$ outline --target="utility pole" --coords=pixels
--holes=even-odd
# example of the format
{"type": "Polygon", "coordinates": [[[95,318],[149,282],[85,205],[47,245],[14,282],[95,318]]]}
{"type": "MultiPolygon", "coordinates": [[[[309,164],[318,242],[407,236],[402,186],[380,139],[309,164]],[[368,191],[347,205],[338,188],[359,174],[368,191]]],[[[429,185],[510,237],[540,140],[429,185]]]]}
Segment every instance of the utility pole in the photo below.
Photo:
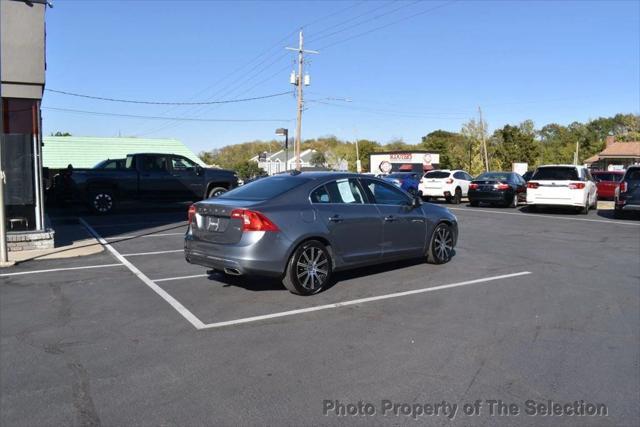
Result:
{"type": "Polygon", "coordinates": [[[302,28],[299,33],[299,44],[298,48],[292,48],[288,47],[285,49],[299,52],[298,53],[298,72],[297,76],[293,76],[291,83],[297,86],[297,119],[295,141],[296,169],[300,172],[301,168],[300,150],[301,142],[301,136],[302,114],[304,106],[303,95],[303,86],[309,85],[309,81],[308,76],[304,76],[304,54],[307,53],[318,54],[319,52],[311,50],[304,50],[304,40],[302,28]]]}
{"type": "Polygon", "coordinates": [[[485,136],[484,122],[483,120],[482,111],[480,107],[478,107],[479,116],[481,133],[481,137],[482,149],[484,153],[484,155],[485,171],[489,172],[489,166],[488,155],[485,136]]]}

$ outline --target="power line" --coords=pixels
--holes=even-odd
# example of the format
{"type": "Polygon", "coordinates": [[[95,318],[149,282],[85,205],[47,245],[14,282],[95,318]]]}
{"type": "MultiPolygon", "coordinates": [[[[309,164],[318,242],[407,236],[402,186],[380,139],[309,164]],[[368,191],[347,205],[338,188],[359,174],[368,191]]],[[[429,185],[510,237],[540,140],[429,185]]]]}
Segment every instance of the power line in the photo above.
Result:
{"type": "Polygon", "coordinates": [[[409,19],[411,19],[424,14],[444,7],[452,4],[460,0],[452,0],[434,7],[426,9],[411,15],[406,16],[381,26],[375,27],[369,30],[359,33],[347,38],[340,40],[334,42],[323,46],[317,49],[323,50],[338,44],[340,44],[351,40],[391,26],[409,19]]]}
{"type": "MultiPolygon", "coordinates": [[[[315,38],[310,39],[312,42],[316,42],[319,40],[321,40],[343,32],[352,30],[354,28],[380,18],[394,13],[402,9],[414,5],[422,0],[415,0],[414,2],[408,3],[403,4],[400,6],[365,20],[352,25],[346,28],[340,29],[328,34],[321,35],[315,38]]],[[[349,20],[343,22],[348,23],[366,15],[381,8],[382,7],[378,7],[366,13],[349,20]]],[[[388,5],[384,5],[385,8],[388,5]]]]}
{"type": "Polygon", "coordinates": [[[114,116],[119,117],[140,119],[161,120],[187,121],[202,122],[289,122],[294,121],[291,119],[218,119],[208,118],[186,117],[175,117],[153,116],[139,115],[119,113],[102,112],[82,110],[53,107],[42,107],[42,109],[56,111],[105,116],[114,116]]]}
{"type": "MultiPolygon", "coordinates": [[[[287,55],[287,53],[278,57],[261,68],[261,70],[247,79],[245,76],[265,64],[270,58],[268,54],[274,49],[298,31],[297,29],[292,31],[255,57],[218,82],[219,84],[233,76],[239,71],[244,69],[256,61],[260,61],[248,69],[231,81],[224,87],[214,93],[214,95],[223,96],[236,92],[245,83],[254,79],[287,55]]],[[[358,2],[321,17],[309,23],[304,24],[303,27],[314,25],[352,8],[358,5],[358,2]]],[[[160,127],[155,127],[143,132],[138,132],[138,135],[144,135],[175,127],[180,125],[180,123],[175,123],[168,119],[165,123],[160,125],[160,127]]],[[[191,110],[192,113],[199,114],[203,114],[206,110],[206,106],[200,106],[191,110]]],[[[253,85],[248,89],[241,92],[241,94],[248,93],[251,89],[265,81],[270,79],[274,76],[271,76],[253,85]]],[[[199,93],[201,93],[211,88],[215,85],[210,85],[199,93]]],[[[162,113],[168,113],[171,109],[162,113]]]]}
{"type": "Polygon", "coordinates": [[[293,91],[288,91],[279,93],[242,99],[236,99],[217,101],[180,102],[147,101],[102,97],[76,93],[65,91],[46,88],[45,91],[71,96],[103,101],[126,103],[152,105],[174,105],[178,106],[197,105],[204,105],[223,104],[243,102],[265,99],[291,94],[293,91]]]}

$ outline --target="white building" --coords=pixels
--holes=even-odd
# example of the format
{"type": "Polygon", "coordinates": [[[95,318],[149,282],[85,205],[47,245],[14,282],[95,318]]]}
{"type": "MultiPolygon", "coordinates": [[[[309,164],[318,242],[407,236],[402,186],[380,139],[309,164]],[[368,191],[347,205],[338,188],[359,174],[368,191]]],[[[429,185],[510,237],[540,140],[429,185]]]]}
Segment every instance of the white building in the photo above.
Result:
{"type": "MultiPolygon", "coordinates": [[[[287,154],[284,149],[271,154],[265,152],[255,156],[248,160],[258,163],[259,167],[266,171],[268,175],[272,175],[290,170],[296,169],[296,159],[294,150],[289,150],[287,154]]],[[[301,168],[308,168],[314,166],[310,163],[312,156],[317,151],[312,149],[302,150],[300,154],[301,164],[301,168]]]]}

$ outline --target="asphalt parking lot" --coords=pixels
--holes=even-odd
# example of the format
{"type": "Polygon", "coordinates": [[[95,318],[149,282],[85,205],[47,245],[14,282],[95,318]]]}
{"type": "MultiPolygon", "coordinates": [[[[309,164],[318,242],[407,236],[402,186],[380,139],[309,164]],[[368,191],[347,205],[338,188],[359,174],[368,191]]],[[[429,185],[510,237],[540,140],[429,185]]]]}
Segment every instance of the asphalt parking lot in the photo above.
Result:
{"type": "Polygon", "coordinates": [[[81,217],[108,250],[88,257],[28,262],[0,272],[0,425],[195,425],[260,424],[307,425],[347,423],[457,425],[638,425],[640,393],[640,221],[610,219],[606,212],[590,212],[589,216],[552,212],[530,214],[516,209],[452,207],[460,222],[460,238],[453,261],[439,267],[416,260],[340,273],[333,287],[313,297],[292,296],[274,279],[206,275],[206,269],[184,262],[182,236],[186,226],[184,210],[164,211],[158,214],[130,212],[108,217],[81,217]],[[491,398],[525,407],[526,400],[604,403],[607,416],[490,415],[486,401],[491,398]],[[456,416],[380,413],[382,400],[408,404],[484,402],[480,415],[466,415],[459,409],[456,416]],[[345,403],[372,402],[377,410],[375,415],[343,416],[323,410],[326,401],[345,403]]]}

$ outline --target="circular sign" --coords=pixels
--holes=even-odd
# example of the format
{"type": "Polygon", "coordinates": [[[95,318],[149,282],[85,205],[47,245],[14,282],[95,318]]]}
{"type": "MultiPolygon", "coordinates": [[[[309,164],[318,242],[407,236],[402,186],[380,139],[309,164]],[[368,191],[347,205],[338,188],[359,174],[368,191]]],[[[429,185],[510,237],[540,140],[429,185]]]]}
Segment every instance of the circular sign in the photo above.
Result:
{"type": "Polygon", "coordinates": [[[390,162],[385,160],[380,163],[379,168],[380,171],[386,174],[390,172],[392,168],[392,166],[390,162]]]}
{"type": "Polygon", "coordinates": [[[428,154],[428,153],[424,155],[423,160],[423,164],[427,165],[431,164],[432,160],[432,158],[431,154],[428,154]]]}

